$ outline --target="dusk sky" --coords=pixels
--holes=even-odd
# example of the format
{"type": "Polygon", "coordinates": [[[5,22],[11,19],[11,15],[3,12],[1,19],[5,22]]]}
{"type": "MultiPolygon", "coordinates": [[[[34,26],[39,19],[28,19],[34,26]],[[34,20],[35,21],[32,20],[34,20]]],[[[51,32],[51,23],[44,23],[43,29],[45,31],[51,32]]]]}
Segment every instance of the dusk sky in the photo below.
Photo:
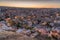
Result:
{"type": "Polygon", "coordinates": [[[16,1],[12,0],[0,0],[0,6],[4,6],[15,7],[19,7],[32,8],[60,8],[60,0],[14,0],[16,1]]]}

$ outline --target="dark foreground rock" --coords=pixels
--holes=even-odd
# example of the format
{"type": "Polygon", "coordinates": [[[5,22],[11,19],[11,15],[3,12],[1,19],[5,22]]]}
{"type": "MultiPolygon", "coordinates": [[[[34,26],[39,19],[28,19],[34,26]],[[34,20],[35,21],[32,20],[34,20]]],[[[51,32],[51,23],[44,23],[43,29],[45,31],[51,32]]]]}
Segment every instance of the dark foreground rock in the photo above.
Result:
{"type": "MultiPolygon", "coordinates": [[[[39,35],[34,38],[27,36],[25,34],[12,32],[8,31],[10,32],[7,31],[3,31],[5,32],[0,32],[0,40],[54,40],[56,40],[52,38],[52,39],[51,38],[44,35],[42,36],[40,35],[39,37],[39,35]]],[[[58,40],[60,40],[59,38],[58,40]]]]}
{"type": "Polygon", "coordinates": [[[0,32],[0,40],[36,40],[23,34],[18,34],[13,32],[9,32],[5,31],[6,32],[0,32]]]}

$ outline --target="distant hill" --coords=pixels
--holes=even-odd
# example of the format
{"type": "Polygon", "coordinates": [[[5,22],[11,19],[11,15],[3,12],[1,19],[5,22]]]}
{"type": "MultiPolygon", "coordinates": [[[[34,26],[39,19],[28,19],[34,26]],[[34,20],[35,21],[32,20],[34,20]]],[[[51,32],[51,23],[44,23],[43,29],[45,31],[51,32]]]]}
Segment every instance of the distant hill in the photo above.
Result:
{"type": "Polygon", "coordinates": [[[5,14],[6,13],[14,15],[28,15],[35,14],[39,16],[44,14],[44,15],[48,13],[49,14],[51,14],[60,13],[60,8],[23,8],[13,7],[1,6],[0,7],[0,13],[4,13],[5,14]]]}

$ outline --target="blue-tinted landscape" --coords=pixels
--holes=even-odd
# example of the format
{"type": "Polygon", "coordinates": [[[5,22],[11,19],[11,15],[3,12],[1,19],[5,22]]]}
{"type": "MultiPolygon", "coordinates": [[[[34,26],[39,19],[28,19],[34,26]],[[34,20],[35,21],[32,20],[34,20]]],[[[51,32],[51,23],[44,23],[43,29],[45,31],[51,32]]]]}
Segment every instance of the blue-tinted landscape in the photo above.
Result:
{"type": "Polygon", "coordinates": [[[2,40],[60,40],[60,8],[26,8],[20,7],[22,8],[14,7],[0,6],[0,33],[2,34],[1,37],[3,38],[0,38],[2,40]],[[4,33],[5,33],[6,34],[4,34],[4,33]],[[3,35],[3,36],[2,37],[2,35],[3,35]],[[4,36],[5,35],[5,38],[4,36]]]}

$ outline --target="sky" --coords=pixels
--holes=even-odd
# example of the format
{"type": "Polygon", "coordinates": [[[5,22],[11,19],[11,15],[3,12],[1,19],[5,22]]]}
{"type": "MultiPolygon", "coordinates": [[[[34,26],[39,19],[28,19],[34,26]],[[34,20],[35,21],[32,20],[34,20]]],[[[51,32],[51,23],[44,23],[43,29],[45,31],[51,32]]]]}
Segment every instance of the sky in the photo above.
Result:
{"type": "Polygon", "coordinates": [[[0,0],[0,6],[5,6],[14,7],[18,7],[31,8],[60,8],[60,0],[0,0]]]}

